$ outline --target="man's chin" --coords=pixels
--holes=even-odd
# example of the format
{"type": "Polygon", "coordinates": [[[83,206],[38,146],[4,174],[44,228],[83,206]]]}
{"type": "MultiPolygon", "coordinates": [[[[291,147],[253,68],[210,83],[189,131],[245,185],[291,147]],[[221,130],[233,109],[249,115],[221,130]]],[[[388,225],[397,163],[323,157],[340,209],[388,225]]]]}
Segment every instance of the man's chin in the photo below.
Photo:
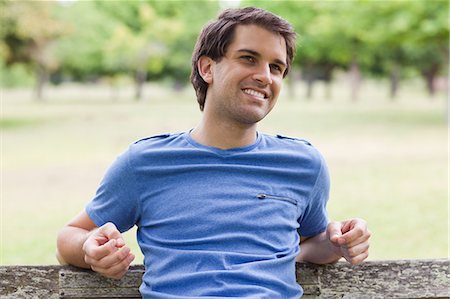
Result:
{"type": "Polygon", "coordinates": [[[241,122],[250,125],[252,125],[257,123],[264,119],[265,117],[268,113],[264,111],[246,111],[241,117],[241,122]]]}

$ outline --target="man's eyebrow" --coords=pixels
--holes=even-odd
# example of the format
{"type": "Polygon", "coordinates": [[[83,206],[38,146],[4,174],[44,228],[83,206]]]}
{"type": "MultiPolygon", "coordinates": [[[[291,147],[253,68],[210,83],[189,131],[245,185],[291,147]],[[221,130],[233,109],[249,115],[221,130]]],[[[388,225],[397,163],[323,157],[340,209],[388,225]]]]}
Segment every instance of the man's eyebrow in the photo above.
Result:
{"type": "MultiPolygon", "coordinates": [[[[248,49],[240,49],[236,51],[242,53],[248,53],[253,55],[257,57],[259,57],[262,55],[256,51],[248,49]]],[[[279,59],[275,59],[274,62],[285,67],[287,66],[286,63],[279,59]]]]}

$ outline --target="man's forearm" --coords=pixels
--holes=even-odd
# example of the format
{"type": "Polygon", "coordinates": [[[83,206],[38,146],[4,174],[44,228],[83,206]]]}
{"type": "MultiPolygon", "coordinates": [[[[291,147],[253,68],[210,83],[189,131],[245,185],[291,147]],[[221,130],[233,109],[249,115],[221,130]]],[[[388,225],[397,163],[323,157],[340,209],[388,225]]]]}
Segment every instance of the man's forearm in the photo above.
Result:
{"type": "Polygon", "coordinates": [[[78,267],[85,268],[89,269],[90,267],[84,260],[85,255],[83,249],[83,245],[90,233],[90,231],[83,229],[71,226],[66,226],[58,233],[57,244],[57,253],[56,253],[58,261],[62,264],[70,264],[78,267]]]}
{"type": "Polygon", "coordinates": [[[296,259],[297,261],[302,262],[308,262],[318,264],[325,264],[334,263],[338,261],[342,256],[336,252],[340,250],[333,245],[327,238],[326,231],[320,234],[302,241],[300,245],[300,252],[296,259]]]}

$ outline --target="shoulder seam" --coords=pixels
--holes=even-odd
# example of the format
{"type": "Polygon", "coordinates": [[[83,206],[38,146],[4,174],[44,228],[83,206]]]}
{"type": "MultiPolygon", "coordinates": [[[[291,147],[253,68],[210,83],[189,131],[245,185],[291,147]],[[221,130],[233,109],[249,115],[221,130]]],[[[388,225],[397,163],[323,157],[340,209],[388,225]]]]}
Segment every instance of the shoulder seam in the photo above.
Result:
{"type": "Polygon", "coordinates": [[[164,133],[166,134],[162,134],[154,135],[142,138],[134,142],[134,144],[136,144],[142,141],[150,140],[151,139],[162,138],[166,138],[172,135],[169,133],[164,133]]]}
{"type": "Polygon", "coordinates": [[[307,140],[306,139],[293,137],[281,135],[277,133],[276,138],[281,139],[286,139],[295,141],[299,141],[311,146],[313,145],[307,140]]]}

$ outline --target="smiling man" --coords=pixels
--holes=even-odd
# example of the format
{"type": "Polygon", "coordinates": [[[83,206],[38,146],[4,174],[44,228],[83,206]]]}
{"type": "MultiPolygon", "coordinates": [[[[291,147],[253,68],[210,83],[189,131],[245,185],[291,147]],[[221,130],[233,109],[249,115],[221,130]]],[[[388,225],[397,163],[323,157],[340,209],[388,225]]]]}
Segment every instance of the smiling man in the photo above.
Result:
{"type": "Polygon", "coordinates": [[[86,268],[90,268],[106,276],[119,279],[125,274],[134,257],[122,239],[121,233],[136,225],[138,242],[144,255],[145,272],[140,290],[143,298],[283,298],[299,298],[303,293],[295,278],[295,260],[322,264],[335,262],[343,257],[353,265],[367,259],[370,233],[365,222],[359,218],[334,223],[327,219],[326,207],[329,191],[329,177],[324,159],[310,143],[300,139],[280,136],[271,136],[257,131],[257,123],[269,113],[276,103],[284,78],[290,69],[295,48],[295,34],[289,23],[267,11],[255,8],[225,10],[214,22],[205,26],[199,37],[193,54],[191,79],[203,115],[197,127],[184,133],[166,134],[145,138],[134,143],[111,166],[99,187],[96,195],[83,212],[65,226],[58,235],[58,257],[60,261],[86,268]]]}

